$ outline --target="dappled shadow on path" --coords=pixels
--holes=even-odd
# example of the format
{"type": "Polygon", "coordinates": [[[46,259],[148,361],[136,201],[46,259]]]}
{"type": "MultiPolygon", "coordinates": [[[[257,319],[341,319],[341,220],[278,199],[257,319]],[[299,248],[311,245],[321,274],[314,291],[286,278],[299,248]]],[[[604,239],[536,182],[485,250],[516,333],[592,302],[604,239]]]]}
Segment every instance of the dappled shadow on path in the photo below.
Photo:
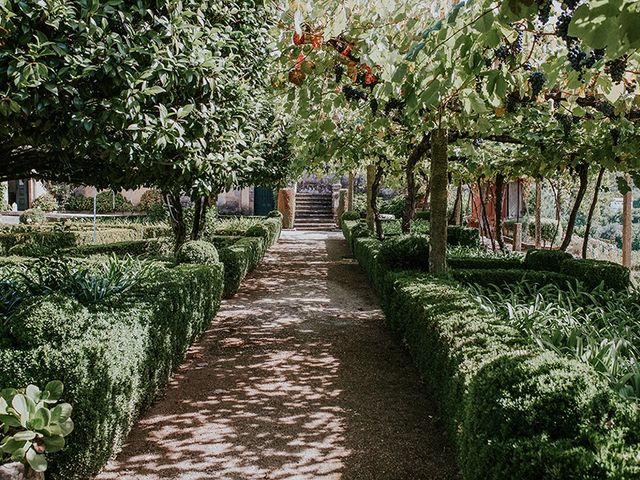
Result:
{"type": "Polygon", "coordinates": [[[223,303],[222,309],[202,339],[192,347],[184,364],[172,379],[166,393],[135,426],[118,458],[110,463],[99,479],[277,479],[286,480],[327,479],[457,479],[451,450],[430,414],[432,410],[412,364],[402,347],[390,338],[374,295],[355,263],[345,258],[345,242],[335,234],[321,238],[300,236],[280,241],[257,270],[247,278],[236,297],[223,303]]]}

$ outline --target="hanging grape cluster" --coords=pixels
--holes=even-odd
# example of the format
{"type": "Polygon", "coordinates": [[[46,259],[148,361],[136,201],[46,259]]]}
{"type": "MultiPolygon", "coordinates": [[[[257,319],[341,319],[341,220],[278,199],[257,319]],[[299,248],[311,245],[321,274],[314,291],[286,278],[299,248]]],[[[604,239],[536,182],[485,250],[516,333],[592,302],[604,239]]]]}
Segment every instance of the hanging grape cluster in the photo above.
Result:
{"type": "Polygon", "coordinates": [[[358,102],[361,100],[366,100],[367,96],[365,92],[361,91],[361,90],[350,85],[346,85],[342,87],[342,91],[347,101],[354,102],[358,102]]]}
{"type": "Polygon", "coordinates": [[[535,98],[539,95],[542,89],[546,82],[546,78],[543,72],[535,72],[530,75],[529,80],[530,85],[532,90],[532,97],[535,98]]]}
{"type": "Polygon", "coordinates": [[[616,59],[606,62],[605,66],[605,70],[609,75],[611,77],[612,81],[618,84],[623,81],[623,80],[627,65],[627,56],[623,56],[616,59]]]}

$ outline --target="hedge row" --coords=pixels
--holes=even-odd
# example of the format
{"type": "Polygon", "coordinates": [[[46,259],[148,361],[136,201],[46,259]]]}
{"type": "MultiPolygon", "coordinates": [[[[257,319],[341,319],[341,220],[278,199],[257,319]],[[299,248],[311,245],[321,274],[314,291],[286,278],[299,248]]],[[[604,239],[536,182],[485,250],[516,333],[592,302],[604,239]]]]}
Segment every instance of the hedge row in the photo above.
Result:
{"type": "Polygon", "coordinates": [[[229,298],[236,294],[241,284],[241,283],[248,273],[254,269],[261,261],[266,251],[265,244],[263,238],[255,237],[213,236],[206,239],[214,244],[218,250],[220,260],[224,265],[224,298],[229,298]]]}
{"type": "Polygon", "coordinates": [[[97,474],[116,448],[121,445],[140,411],[151,402],[159,390],[164,387],[170,374],[180,363],[187,348],[207,326],[218,310],[223,287],[223,267],[220,263],[209,265],[180,265],[170,269],[163,269],[154,280],[143,286],[143,292],[134,298],[102,304],[99,310],[90,310],[70,298],[57,294],[26,301],[12,319],[20,323],[21,329],[42,333],[26,335],[17,348],[0,350],[0,385],[43,385],[51,379],[60,379],[65,385],[65,400],[73,404],[75,429],[68,439],[68,448],[52,457],[48,474],[53,479],[84,479],[97,474]]]}
{"type": "Polygon", "coordinates": [[[153,255],[158,252],[159,246],[159,239],[136,240],[99,244],[89,244],[62,250],[61,253],[65,255],[76,256],[103,255],[115,254],[119,256],[121,255],[142,256],[153,255]]]}
{"type": "MultiPolygon", "coordinates": [[[[513,283],[526,278],[529,282],[540,284],[550,282],[563,287],[569,282],[581,281],[587,288],[595,288],[602,284],[606,288],[621,291],[630,287],[630,270],[618,264],[606,261],[576,259],[567,252],[555,250],[529,250],[524,259],[511,256],[449,256],[448,263],[457,279],[468,283],[493,284],[501,285],[513,283]]],[[[385,245],[381,261],[389,266],[411,266],[415,269],[428,270],[428,244],[418,236],[394,236],[385,241],[385,245]]],[[[465,227],[449,226],[448,231],[448,245],[455,246],[475,247],[479,245],[478,230],[465,227]]],[[[372,236],[365,224],[360,221],[349,220],[345,213],[341,223],[342,229],[349,245],[355,250],[354,239],[372,236]]]]}
{"type": "Polygon", "coordinates": [[[482,310],[469,293],[453,280],[433,277],[421,272],[396,271],[384,268],[379,261],[381,242],[368,238],[354,240],[354,255],[380,293],[382,306],[391,329],[405,340],[417,366],[437,402],[439,417],[446,425],[457,447],[462,475],[466,480],[505,479],[534,480],[543,479],[631,479],[640,476],[640,459],[638,455],[638,428],[633,426],[633,414],[618,403],[617,398],[588,365],[540,349],[530,343],[517,331],[501,322],[496,316],[482,310]]]}
{"type": "Polygon", "coordinates": [[[165,227],[150,227],[140,228],[140,226],[124,227],[113,227],[105,228],[102,224],[96,232],[96,237],[94,243],[93,232],[91,228],[57,229],[34,227],[25,227],[3,228],[0,232],[0,253],[27,256],[42,256],[51,254],[70,247],[95,244],[103,244],[161,237],[162,233],[167,231],[165,227]]]}

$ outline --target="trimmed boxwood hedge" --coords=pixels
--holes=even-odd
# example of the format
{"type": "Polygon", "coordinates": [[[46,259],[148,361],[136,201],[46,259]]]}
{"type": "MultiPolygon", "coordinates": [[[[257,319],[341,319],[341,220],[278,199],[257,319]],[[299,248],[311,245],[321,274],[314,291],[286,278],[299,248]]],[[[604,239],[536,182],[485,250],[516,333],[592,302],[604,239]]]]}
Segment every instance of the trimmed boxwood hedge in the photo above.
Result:
{"type": "Polygon", "coordinates": [[[102,255],[106,254],[125,255],[138,256],[155,254],[159,248],[159,240],[154,238],[152,239],[138,240],[100,244],[83,245],[61,251],[64,255],[77,256],[102,255]]]}
{"type": "Polygon", "coordinates": [[[83,313],[79,316],[76,308],[55,296],[47,301],[60,301],[63,308],[56,309],[46,303],[26,304],[30,318],[22,318],[22,322],[38,322],[46,311],[48,317],[58,315],[58,319],[48,318],[48,323],[66,331],[57,333],[60,341],[39,340],[35,337],[30,348],[0,349],[0,386],[43,385],[52,378],[62,380],[65,386],[64,400],[73,404],[75,429],[68,438],[68,448],[51,456],[48,478],[64,480],[86,479],[96,475],[112,454],[122,443],[138,415],[165,385],[170,374],[181,362],[187,348],[209,324],[219,307],[223,284],[223,268],[221,264],[208,265],[181,265],[161,271],[155,279],[147,284],[136,298],[102,304],[98,311],[80,307],[83,313]],[[77,322],[80,317],[88,321],[77,322]]]}
{"type": "MultiPolygon", "coordinates": [[[[617,397],[588,365],[540,349],[532,344],[515,329],[501,322],[499,318],[485,311],[457,281],[421,273],[385,269],[378,260],[381,241],[369,238],[354,239],[354,255],[380,293],[382,306],[391,329],[404,340],[437,404],[440,419],[446,426],[457,447],[462,475],[466,480],[505,479],[531,480],[600,479],[625,479],[640,478],[640,460],[637,455],[640,420],[625,406],[620,405],[617,397]]],[[[560,278],[558,273],[525,271],[527,275],[560,278]]],[[[502,270],[506,274],[520,274],[521,270],[502,270]]],[[[493,274],[493,270],[479,269],[482,275],[493,274]]]]}
{"type": "Polygon", "coordinates": [[[429,240],[427,236],[411,235],[401,235],[389,238],[382,242],[378,256],[378,259],[384,268],[395,269],[415,269],[428,271],[429,267],[429,240]]]}
{"type": "Polygon", "coordinates": [[[512,285],[524,281],[532,285],[543,286],[551,283],[562,289],[566,289],[571,285],[575,285],[576,281],[575,277],[555,272],[536,271],[512,268],[513,269],[458,268],[451,270],[451,274],[454,279],[466,284],[495,285],[500,287],[512,285]]]}
{"type": "Polygon", "coordinates": [[[613,289],[619,291],[627,289],[630,285],[630,270],[622,265],[606,261],[574,259],[561,262],[561,271],[583,282],[589,288],[595,288],[603,283],[605,288],[613,289]]]}
{"type": "Polygon", "coordinates": [[[215,245],[218,250],[220,260],[224,265],[224,298],[229,298],[236,294],[243,280],[249,272],[256,268],[262,260],[266,251],[263,238],[259,237],[215,236],[211,236],[206,239],[215,245]]]}

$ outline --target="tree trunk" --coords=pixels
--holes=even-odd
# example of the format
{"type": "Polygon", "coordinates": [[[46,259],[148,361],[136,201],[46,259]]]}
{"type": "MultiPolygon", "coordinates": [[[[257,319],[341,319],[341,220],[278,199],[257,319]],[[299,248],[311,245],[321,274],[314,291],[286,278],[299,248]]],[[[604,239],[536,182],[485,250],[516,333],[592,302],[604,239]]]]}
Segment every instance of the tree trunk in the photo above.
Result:
{"type": "Polygon", "coordinates": [[[376,170],[376,166],[372,164],[367,166],[367,199],[366,206],[367,204],[366,221],[370,231],[374,232],[375,226],[374,213],[371,206],[373,202],[372,197],[373,188],[372,188],[375,177],[376,170]]]}
{"type": "Polygon", "coordinates": [[[446,258],[447,250],[447,199],[448,177],[447,173],[448,167],[448,140],[447,131],[441,127],[434,129],[432,136],[431,173],[431,194],[430,209],[431,231],[430,244],[431,248],[429,256],[430,271],[435,274],[444,274],[447,270],[446,258]]]}
{"type": "Polygon", "coordinates": [[[505,176],[501,173],[497,173],[495,181],[496,196],[495,201],[495,216],[496,240],[502,252],[506,251],[503,235],[503,222],[502,213],[503,195],[505,176]]]}
{"type": "Polygon", "coordinates": [[[165,194],[166,202],[169,208],[170,218],[173,234],[174,234],[175,246],[176,252],[186,240],[187,234],[187,230],[184,218],[183,208],[181,202],[181,197],[180,193],[173,193],[169,194],[165,194]]]}
{"type": "Polygon", "coordinates": [[[411,227],[411,223],[415,215],[417,198],[417,190],[415,178],[415,167],[422,159],[427,152],[430,141],[430,136],[425,134],[417,145],[413,149],[407,160],[405,168],[405,173],[407,185],[407,199],[402,220],[402,232],[406,234],[410,233],[411,227]]]}
{"type": "Polygon", "coordinates": [[[535,248],[540,249],[542,245],[541,219],[541,204],[542,186],[541,182],[537,178],[536,183],[536,188],[535,211],[535,248]]]}
{"type": "MultiPolygon", "coordinates": [[[[630,269],[631,265],[632,241],[632,215],[633,195],[633,191],[631,190],[623,195],[623,220],[622,243],[622,265],[630,269]]],[[[632,184],[630,176],[627,173],[626,178],[627,183],[631,189],[632,184]]]]}
{"type": "Polygon", "coordinates": [[[575,225],[575,222],[588,185],[588,173],[589,165],[586,163],[580,163],[576,168],[579,178],[579,188],[569,218],[565,234],[564,239],[559,249],[565,252],[570,245],[575,225]]]}
{"type": "Polygon", "coordinates": [[[206,212],[209,205],[208,197],[200,197],[195,201],[194,206],[194,216],[192,228],[190,238],[192,240],[199,240],[202,232],[206,223],[206,212]]]}
{"type": "Polygon", "coordinates": [[[347,207],[347,211],[352,211],[353,209],[354,188],[355,186],[355,176],[353,172],[351,172],[353,171],[349,172],[348,181],[347,207]]]}
{"type": "Polygon", "coordinates": [[[370,201],[373,214],[375,229],[376,234],[379,240],[384,240],[384,234],[381,220],[377,202],[380,186],[384,173],[384,169],[379,163],[376,167],[374,178],[372,185],[372,189],[370,201]]]}
{"type": "Polygon", "coordinates": [[[481,211],[482,219],[481,224],[484,223],[485,227],[485,231],[491,242],[493,252],[496,250],[495,241],[492,233],[491,228],[486,210],[486,202],[482,190],[481,180],[482,179],[478,178],[477,183],[479,191],[479,196],[481,207],[481,211]]]}
{"type": "Polygon", "coordinates": [[[605,168],[601,167],[598,175],[592,200],[588,214],[583,241],[582,250],[582,258],[587,259],[588,243],[589,237],[592,224],[593,217],[597,204],[604,173],[605,173],[605,168]]]}
{"type": "Polygon", "coordinates": [[[462,225],[462,181],[460,180],[457,185],[456,196],[453,211],[449,223],[453,225],[462,225]]]}

